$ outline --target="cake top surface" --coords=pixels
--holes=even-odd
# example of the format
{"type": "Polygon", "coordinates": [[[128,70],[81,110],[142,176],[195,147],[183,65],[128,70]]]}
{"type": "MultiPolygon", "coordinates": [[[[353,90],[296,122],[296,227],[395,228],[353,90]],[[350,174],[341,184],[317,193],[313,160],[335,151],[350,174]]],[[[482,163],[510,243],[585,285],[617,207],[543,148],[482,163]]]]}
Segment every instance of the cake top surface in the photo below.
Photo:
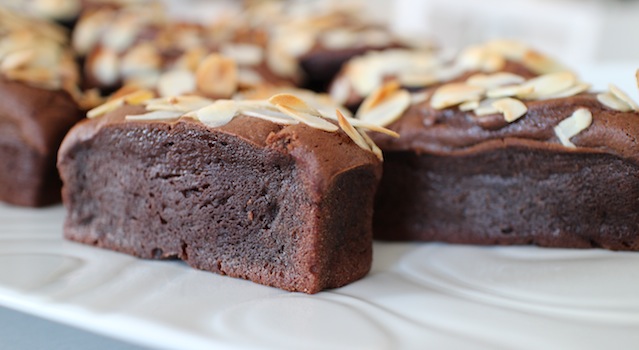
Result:
{"type": "Polygon", "coordinates": [[[447,53],[429,50],[399,49],[371,52],[353,59],[346,64],[332,85],[330,91],[333,98],[339,103],[357,103],[370,94],[385,81],[390,79],[398,81],[404,87],[415,90],[463,79],[470,75],[478,73],[510,72],[527,77],[566,70],[557,61],[519,42],[508,40],[494,40],[488,42],[467,47],[451,59],[447,53]]]}
{"type": "Polygon", "coordinates": [[[483,147],[501,147],[514,144],[532,147],[544,147],[565,151],[610,153],[639,162],[636,137],[639,133],[639,107],[628,95],[612,84],[607,92],[597,93],[589,92],[590,84],[580,81],[575,74],[567,71],[559,71],[528,79],[511,73],[501,72],[489,74],[477,73],[462,80],[427,89],[413,95],[413,102],[401,116],[382,124],[403,135],[400,139],[394,140],[381,135],[375,139],[384,151],[412,150],[420,153],[451,154],[468,152],[483,147]]]}

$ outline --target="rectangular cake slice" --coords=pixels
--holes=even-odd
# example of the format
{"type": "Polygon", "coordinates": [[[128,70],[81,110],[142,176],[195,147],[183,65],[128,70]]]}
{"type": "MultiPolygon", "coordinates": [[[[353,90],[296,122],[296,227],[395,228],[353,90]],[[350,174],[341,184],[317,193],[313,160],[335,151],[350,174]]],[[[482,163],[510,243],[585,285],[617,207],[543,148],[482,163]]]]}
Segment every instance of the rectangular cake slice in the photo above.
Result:
{"type": "Polygon", "coordinates": [[[427,90],[422,101],[418,101],[387,127],[403,135],[399,140],[382,136],[373,137],[385,154],[384,173],[376,203],[374,230],[377,239],[432,241],[469,244],[536,244],[541,246],[575,248],[603,248],[615,250],[639,250],[639,161],[637,139],[639,132],[639,106],[616,87],[600,94],[588,93],[589,84],[579,81],[574,74],[565,71],[541,75],[532,79],[518,78],[519,82],[500,86],[504,74],[477,74],[466,79],[427,90]]]}
{"type": "Polygon", "coordinates": [[[339,287],[363,277],[370,269],[372,254],[372,215],[374,195],[381,173],[381,162],[374,153],[355,144],[348,135],[307,105],[270,104],[266,101],[222,101],[188,113],[174,111],[185,104],[206,105],[194,97],[151,100],[145,107],[127,103],[104,115],[80,123],[66,137],[60,153],[58,165],[64,183],[63,199],[68,211],[64,228],[65,238],[150,259],[179,258],[194,267],[292,291],[315,293],[327,288],[339,287]],[[303,124],[290,117],[305,114],[307,118],[303,124]],[[157,105],[168,104],[167,110],[157,112],[157,105]]]}

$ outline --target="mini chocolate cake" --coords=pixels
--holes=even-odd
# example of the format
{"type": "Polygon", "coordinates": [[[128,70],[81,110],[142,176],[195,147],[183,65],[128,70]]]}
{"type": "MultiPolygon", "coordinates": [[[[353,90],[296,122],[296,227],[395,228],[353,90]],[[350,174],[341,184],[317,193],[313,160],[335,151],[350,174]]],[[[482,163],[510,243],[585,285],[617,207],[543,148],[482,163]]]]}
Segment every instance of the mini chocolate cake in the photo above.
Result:
{"type": "Polygon", "coordinates": [[[363,277],[370,268],[372,252],[372,214],[374,194],[381,176],[381,162],[374,153],[373,142],[343,119],[340,123],[344,131],[320,116],[319,112],[291,95],[276,95],[269,101],[242,101],[220,100],[212,104],[204,99],[190,96],[145,101],[144,106],[134,106],[144,95],[134,93],[117,99],[91,113],[92,118],[79,124],[67,135],[60,152],[58,166],[64,183],[63,199],[68,212],[64,228],[65,238],[150,259],[178,258],[197,268],[292,291],[315,293],[327,288],[339,287],[363,277]]]}
{"type": "Polygon", "coordinates": [[[446,84],[426,92],[424,100],[413,104],[399,119],[389,122],[389,128],[403,135],[399,140],[382,136],[373,137],[385,154],[384,173],[376,201],[373,235],[378,239],[432,241],[469,244],[533,244],[552,247],[585,248],[595,247],[616,250],[639,250],[639,161],[637,139],[639,132],[639,108],[628,96],[612,85],[610,91],[597,95],[585,92],[590,86],[578,81],[572,73],[565,72],[539,76],[531,80],[501,73],[474,76],[461,83],[446,84]]]}
{"type": "Polygon", "coordinates": [[[77,86],[77,69],[72,54],[65,44],[65,34],[63,30],[53,25],[21,17],[0,7],[0,46],[4,49],[0,54],[0,158],[0,201],[17,205],[37,207],[60,202],[60,180],[55,166],[57,150],[66,132],[83,117],[74,97],[79,97],[77,86]]]}

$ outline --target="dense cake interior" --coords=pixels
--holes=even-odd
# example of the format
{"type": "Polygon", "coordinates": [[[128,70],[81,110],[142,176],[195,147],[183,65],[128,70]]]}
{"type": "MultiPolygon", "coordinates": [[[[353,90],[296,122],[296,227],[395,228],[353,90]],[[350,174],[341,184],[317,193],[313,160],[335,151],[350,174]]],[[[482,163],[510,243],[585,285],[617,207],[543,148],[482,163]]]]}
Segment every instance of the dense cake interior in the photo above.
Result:
{"type": "Polygon", "coordinates": [[[553,151],[532,144],[514,142],[507,147],[487,147],[452,156],[418,155],[412,152],[394,152],[387,154],[382,182],[377,199],[376,212],[391,212],[396,215],[375,215],[375,236],[380,239],[442,241],[470,244],[534,244],[545,246],[583,248],[598,247],[621,250],[639,250],[639,203],[634,199],[639,198],[638,166],[613,155],[602,153],[576,153],[553,151]]]}

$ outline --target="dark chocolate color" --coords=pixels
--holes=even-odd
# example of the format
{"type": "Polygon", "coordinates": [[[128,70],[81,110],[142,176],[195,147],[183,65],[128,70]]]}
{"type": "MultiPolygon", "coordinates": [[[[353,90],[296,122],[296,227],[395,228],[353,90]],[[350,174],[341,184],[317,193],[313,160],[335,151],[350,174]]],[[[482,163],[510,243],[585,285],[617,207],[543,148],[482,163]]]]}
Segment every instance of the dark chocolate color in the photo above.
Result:
{"type": "Polygon", "coordinates": [[[58,148],[67,131],[83,117],[80,110],[69,94],[59,90],[55,91],[33,87],[19,82],[9,81],[0,77],[0,146],[0,200],[14,205],[38,207],[59,202],[61,185],[56,166],[56,157],[58,148]]]}
{"type": "Polygon", "coordinates": [[[123,114],[137,112],[132,107],[116,113],[82,123],[72,130],[64,142],[59,159],[59,167],[64,183],[63,196],[68,212],[64,229],[66,238],[146,258],[179,258],[194,267],[292,291],[315,293],[327,288],[338,287],[363,277],[370,268],[372,253],[372,211],[374,195],[381,173],[381,164],[371,152],[360,150],[344,133],[329,133],[301,125],[283,127],[263,120],[240,116],[221,128],[209,128],[189,118],[170,123],[159,122],[143,123],[122,121],[123,114]]]}
{"type": "Polygon", "coordinates": [[[529,112],[515,123],[507,124],[500,114],[478,118],[471,113],[463,113],[454,108],[438,111],[431,109],[427,103],[415,106],[391,127],[403,136],[399,139],[373,135],[385,153],[384,175],[376,201],[374,232],[376,238],[388,240],[418,240],[476,244],[535,244],[543,246],[580,248],[595,247],[617,250],[639,250],[639,157],[636,138],[639,133],[639,115],[610,110],[599,103],[593,95],[586,94],[562,99],[527,102],[529,112]],[[561,146],[552,128],[582,106],[593,112],[593,122],[590,127],[570,140],[578,147],[573,149],[561,146]]]}

